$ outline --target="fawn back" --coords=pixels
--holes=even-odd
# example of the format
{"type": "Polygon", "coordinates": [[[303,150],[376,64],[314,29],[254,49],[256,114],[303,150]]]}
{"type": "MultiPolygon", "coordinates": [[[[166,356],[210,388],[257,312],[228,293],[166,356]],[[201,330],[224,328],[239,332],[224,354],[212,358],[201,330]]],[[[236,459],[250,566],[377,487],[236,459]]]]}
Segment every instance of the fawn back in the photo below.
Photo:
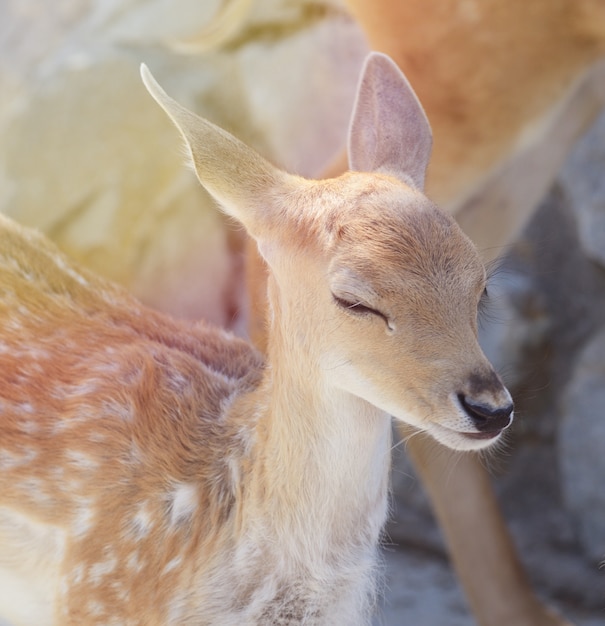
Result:
{"type": "Polygon", "coordinates": [[[0,546],[0,573],[7,569],[4,601],[14,603],[22,593],[19,582],[38,591],[44,600],[34,606],[27,597],[18,609],[26,611],[21,623],[109,623],[104,606],[120,612],[120,623],[168,623],[150,609],[150,582],[155,603],[160,606],[178,574],[169,567],[202,539],[209,542],[229,509],[228,457],[249,425],[217,421],[226,399],[258,384],[263,359],[244,342],[205,327],[174,321],[144,308],[121,289],[71,265],[48,241],[0,216],[0,313],[3,329],[0,344],[0,546]],[[62,607],[53,620],[54,604],[62,607]],[[204,514],[191,516],[198,505],[204,514]]]}

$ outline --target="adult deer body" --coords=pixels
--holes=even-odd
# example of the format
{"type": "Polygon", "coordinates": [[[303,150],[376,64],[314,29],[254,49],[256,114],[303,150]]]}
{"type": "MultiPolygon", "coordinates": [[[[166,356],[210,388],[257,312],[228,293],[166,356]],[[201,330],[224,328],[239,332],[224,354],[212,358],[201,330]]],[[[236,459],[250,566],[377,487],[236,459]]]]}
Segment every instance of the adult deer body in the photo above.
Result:
{"type": "Polygon", "coordinates": [[[17,624],[295,624],[365,624],[373,604],[377,542],[386,514],[391,415],[424,430],[453,449],[478,449],[496,441],[513,416],[511,399],[477,345],[475,316],[486,277],[477,252],[453,220],[440,212],[420,193],[430,149],[430,132],[420,106],[399,71],[386,56],[373,55],[367,63],[352,124],[350,158],[355,171],[330,181],[310,182],[279,171],[234,138],[174,103],[144,71],[147,88],[174,120],[187,140],[200,182],[254,235],[271,269],[269,286],[272,317],[267,363],[248,345],[217,330],[177,322],[144,308],[119,289],[73,266],[45,240],[2,218],[0,254],[2,335],[0,345],[0,576],[4,591],[0,612],[17,624]]]}

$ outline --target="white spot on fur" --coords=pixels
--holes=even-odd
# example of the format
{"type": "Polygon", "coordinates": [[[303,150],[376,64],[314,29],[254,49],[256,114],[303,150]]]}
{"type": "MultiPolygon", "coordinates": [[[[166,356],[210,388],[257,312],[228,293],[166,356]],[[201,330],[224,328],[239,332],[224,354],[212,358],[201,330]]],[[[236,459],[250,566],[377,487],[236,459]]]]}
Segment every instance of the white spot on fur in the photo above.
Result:
{"type": "MultiPolygon", "coordinates": [[[[60,434],[69,429],[74,428],[84,423],[86,423],[98,416],[97,412],[90,409],[85,406],[80,406],[77,415],[71,415],[68,419],[60,417],[54,421],[52,429],[52,435],[60,434]]],[[[63,400],[65,396],[64,394],[58,394],[54,396],[58,399],[63,400]]]]}
{"type": "Polygon", "coordinates": [[[121,363],[117,362],[100,362],[95,364],[94,365],[94,370],[99,373],[104,374],[111,374],[113,375],[120,374],[122,369],[121,363]]]}
{"type": "Polygon", "coordinates": [[[82,499],[81,504],[73,520],[73,532],[75,536],[80,538],[86,536],[89,532],[93,525],[93,522],[95,511],[92,507],[92,499],[82,499]]]}
{"type": "Polygon", "coordinates": [[[93,470],[98,467],[98,463],[93,459],[89,456],[77,450],[68,450],[65,452],[65,456],[70,463],[74,465],[78,468],[84,470],[93,470]]]}
{"type": "Polygon", "coordinates": [[[85,567],[83,563],[80,563],[72,569],[71,574],[71,581],[73,585],[77,585],[81,584],[84,579],[85,567]]]}
{"type": "Polygon", "coordinates": [[[130,450],[129,461],[133,463],[140,463],[144,460],[144,456],[140,448],[135,443],[131,443],[130,450]]]}
{"type": "Polygon", "coordinates": [[[89,440],[95,443],[101,443],[106,441],[107,440],[107,436],[105,434],[96,432],[93,431],[89,436],[89,440]]]}
{"type": "Polygon", "coordinates": [[[65,468],[62,466],[56,466],[49,469],[49,475],[53,481],[58,482],[63,481],[65,474],[65,468]]]}
{"type": "Polygon", "coordinates": [[[121,582],[117,581],[112,581],[110,586],[116,597],[120,600],[124,602],[128,601],[130,597],[130,593],[129,588],[125,587],[121,582]]]}
{"type": "Polygon", "coordinates": [[[190,387],[191,384],[189,380],[177,371],[168,370],[166,380],[170,387],[172,389],[177,392],[183,392],[190,387]]]}
{"type": "Polygon", "coordinates": [[[169,561],[164,568],[162,572],[162,574],[166,574],[180,566],[182,562],[182,557],[178,556],[169,561]]]}
{"type": "Polygon", "coordinates": [[[105,605],[95,600],[92,600],[87,603],[87,610],[89,613],[91,615],[99,617],[105,613],[105,605]]]}
{"type": "Polygon", "coordinates": [[[117,560],[114,556],[105,561],[96,563],[91,566],[89,570],[88,577],[89,581],[94,585],[98,585],[101,584],[104,578],[115,570],[117,564],[117,560]]]}
{"type": "Polygon", "coordinates": [[[134,418],[134,414],[135,414],[133,405],[129,402],[121,403],[115,401],[111,401],[104,404],[104,410],[113,416],[115,415],[124,421],[131,422],[134,418]]]}
{"type": "Polygon", "coordinates": [[[32,478],[30,477],[18,483],[18,488],[33,502],[43,507],[48,506],[53,503],[53,498],[48,495],[45,491],[46,483],[40,479],[32,478]]]}
{"type": "Polygon", "coordinates": [[[22,326],[18,319],[13,317],[11,318],[10,318],[4,322],[4,329],[7,330],[11,330],[17,332],[21,331],[22,330],[22,326]]]}
{"type": "Polygon", "coordinates": [[[143,563],[140,559],[138,550],[130,554],[126,561],[126,567],[131,570],[132,570],[136,573],[140,572],[143,568],[143,563]]]}
{"type": "Polygon", "coordinates": [[[10,470],[27,465],[33,461],[37,456],[37,451],[33,448],[25,448],[20,451],[3,449],[0,449],[0,470],[10,470]]]}
{"type": "Polygon", "coordinates": [[[39,429],[38,423],[34,420],[23,420],[20,425],[23,432],[30,435],[36,433],[39,429]]]}
{"type": "Polygon", "coordinates": [[[198,505],[198,498],[196,486],[190,484],[180,483],[168,497],[170,512],[170,524],[174,526],[185,521],[193,515],[198,505]]]}
{"type": "Polygon", "coordinates": [[[94,393],[98,391],[98,385],[97,381],[92,380],[88,380],[81,383],[77,385],[71,386],[70,392],[75,395],[88,395],[94,393]]]}
{"type": "Polygon", "coordinates": [[[49,352],[40,348],[30,347],[27,351],[27,356],[35,360],[47,360],[52,356],[49,352]]]}
{"type": "Polygon", "coordinates": [[[130,524],[130,528],[132,533],[136,539],[142,539],[148,534],[153,526],[153,521],[147,507],[147,503],[142,503],[133,517],[130,524]]]}

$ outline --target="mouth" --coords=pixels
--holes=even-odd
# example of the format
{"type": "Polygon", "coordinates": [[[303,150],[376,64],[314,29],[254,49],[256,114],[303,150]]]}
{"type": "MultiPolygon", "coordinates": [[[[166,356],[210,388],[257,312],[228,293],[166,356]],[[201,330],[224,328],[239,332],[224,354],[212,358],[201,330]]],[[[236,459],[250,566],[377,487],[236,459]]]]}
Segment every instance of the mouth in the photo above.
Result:
{"type": "Polygon", "coordinates": [[[474,433],[465,432],[451,431],[458,433],[457,434],[470,439],[479,440],[489,440],[494,439],[501,435],[503,429],[487,432],[472,432],[474,433]]]}
{"type": "Polygon", "coordinates": [[[448,447],[457,450],[476,450],[490,446],[498,440],[505,429],[480,432],[462,432],[437,424],[432,424],[426,431],[430,434],[439,442],[448,447]]]}

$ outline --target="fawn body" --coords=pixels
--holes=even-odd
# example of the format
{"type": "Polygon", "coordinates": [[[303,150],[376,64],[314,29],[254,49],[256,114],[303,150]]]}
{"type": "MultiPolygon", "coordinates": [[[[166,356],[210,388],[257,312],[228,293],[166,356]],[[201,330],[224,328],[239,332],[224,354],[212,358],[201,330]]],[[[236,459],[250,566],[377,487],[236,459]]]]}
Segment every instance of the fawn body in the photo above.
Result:
{"type": "Polygon", "coordinates": [[[231,215],[241,221],[256,239],[269,268],[270,327],[267,363],[253,348],[221,331],[176,321],[146,309],[122,290],[74,267],[48,242],[3,218],[0,223],[0,256],[2,335],[0,350],[0,576],[8,592],[0,597],[0,612],[18,624],[162,624],[362,624],[368,621],[374,598],[378,539],[386,517],[391,415],[427,432],[454,450],[478,449],[495,442],[513,417],[510,396],[483,355],[476,340],[476,310],[485,285],[485,273],[476,251],[459,227],[421,194],[430,148],[430,130],[418,102],[398,69],[386,56],[371,55],[361,81],[350,136],[351,172],[331,181],[308,181],[279,171],[228,134],[175,104],[144,70],[144,83],[185,135],[199,179],[231,215]]]}

